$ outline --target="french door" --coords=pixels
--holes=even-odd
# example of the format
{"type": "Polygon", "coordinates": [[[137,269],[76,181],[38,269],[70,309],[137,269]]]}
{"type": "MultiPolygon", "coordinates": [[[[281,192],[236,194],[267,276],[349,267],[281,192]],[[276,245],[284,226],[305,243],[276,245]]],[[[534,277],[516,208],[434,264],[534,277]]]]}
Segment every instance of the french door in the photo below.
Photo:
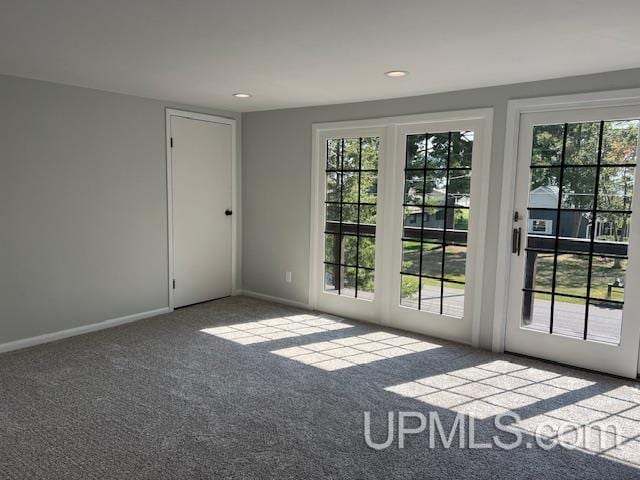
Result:
{"type": "Polygon", "coordinates": [[[317,132],[315,161],[312,244],[315,253],[311,270],[312,305],[320,310],[473,344],[474,318],[478,321],[482,286],[481,248],[486,212],[486,164],[488,160],[490,129],[488,122],[490,110],[373,120],[371,126],[342,125],[317,132]]]}
{"type": "Polygon", "coordinates": [[[413,124],[398,126],[397,133],[395,193],[396,201],[393,213],[393,246],[391,255],[388,317],[391,325],[473,344],[473,319],[480,317],[479,306],[473,302],[481,298],[482,282],[482,238],[486,207],[484,203],[483,181],[486,170],[483,159],[485,124],[480,119],[463,120],[413,124]]]}
{"type": "Polygon", "coordinates": [[[315,283],[317,292],[317,308],[328,312],[376,322],[379,318],[380,302],[379,273],[382,267],[380,255],[382,241],[380,233],[382,207],[380,181],[381,173],[384,169],[385,150],[387,139],[386,128],[373,127],[349,129],[325,133],[320,136],[318,161],[319,173],[316,185],[319,193],[314,211],[318,216],[318,228],[315,239],[321,247],[316,254],[316,276],[323,280],[315,283]]]}
{"type": "Polygon", "coordinates": [[[634,186],[637,176],[638,143],[640,120],[640,107],[616,107],[612,108],[588,108],[563,111],[523,113],[520,118],[515,196],[513,217],[505,349],[511,351],[582,367],[630,377],[636,377],[640,332],[640,301],[637,294],[640,290],[638,207],[634,186]]]}

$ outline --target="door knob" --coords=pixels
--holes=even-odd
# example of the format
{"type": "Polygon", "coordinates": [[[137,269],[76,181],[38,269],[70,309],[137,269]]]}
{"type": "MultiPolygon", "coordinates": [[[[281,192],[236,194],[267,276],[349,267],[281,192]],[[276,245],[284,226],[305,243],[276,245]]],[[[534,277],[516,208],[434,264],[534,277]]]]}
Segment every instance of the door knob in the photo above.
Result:
{"type": "Polygon", "coordinates": [[[228,216],[232,215],[232,211],[229,209],[228,208],[225,212],[225,215],[228,216]]]}

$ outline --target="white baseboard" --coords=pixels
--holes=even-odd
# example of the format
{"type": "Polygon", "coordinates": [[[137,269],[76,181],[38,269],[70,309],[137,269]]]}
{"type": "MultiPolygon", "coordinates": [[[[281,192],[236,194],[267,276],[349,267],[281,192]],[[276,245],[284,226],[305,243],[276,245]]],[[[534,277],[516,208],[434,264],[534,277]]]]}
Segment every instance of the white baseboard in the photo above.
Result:
{"type": "Polygon", "coordinates": [[[273,296],[256,292],[245,290],[239,290],[235,293],[238,295],[242,295],[276,303],[278,303],[308,310],[313,310],[310,304],[287,299],[280,297],[273,296]]]}
{"type": "Polygon", "coordinates": [[[101,330],[116,326],[167,313],[171,311],[168,307],[162,308],[111,319],[96,323],[77,327],[60,331],[0,344],[0,353],[21,349],[62,339],[87,333],[101,330]]]}

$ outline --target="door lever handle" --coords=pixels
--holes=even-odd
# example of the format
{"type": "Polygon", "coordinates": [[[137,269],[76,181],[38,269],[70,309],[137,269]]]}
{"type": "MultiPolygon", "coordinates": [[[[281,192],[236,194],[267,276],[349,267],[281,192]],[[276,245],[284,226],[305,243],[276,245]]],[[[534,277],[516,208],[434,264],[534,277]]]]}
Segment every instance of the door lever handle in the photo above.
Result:
{"type": "Polygon", "coordinates": [[[512,253],[517,254],[519,257],[521,250],[521,227],[517,227],[519,228],[514,228],[512,234],[512,253]]]}
{"type": "Polygon", "coordinates": [[[232,210],[228,209],[226,210],[225,211],[225,215],[228,216],[232,215],[232,210]]]}

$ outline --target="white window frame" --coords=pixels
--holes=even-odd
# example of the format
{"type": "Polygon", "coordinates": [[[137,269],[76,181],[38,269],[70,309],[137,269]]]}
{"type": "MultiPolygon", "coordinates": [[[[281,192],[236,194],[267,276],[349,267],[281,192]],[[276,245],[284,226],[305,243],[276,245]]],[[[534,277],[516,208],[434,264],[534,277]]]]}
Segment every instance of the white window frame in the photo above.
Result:
{"type": "MultiPolygon", "coordinates": [[[[380,137],[380,160],[378,168],[378,199],[376,247],[376,281],[374,302],[345,297],[354,308],[338,305],[330,312],[362,320],[453,339],[446,331],[426,331],[414,325],[397,325],[392,321],[391,306],[394,301],[394,276],[400,276],[399,261],[394,254],[394,246],[401,233],[397,226],[403,195],[403,186],[398,187],[399,180],[404,174],[404,158],[398,158],[398,152],[404,147],[399,144],[399,130],[408,125],[423,124],[426,132],[431,124],[438,124],[471,121],[480,124],[480,161],[473,167],[472,180],[477,186],[474,191],[475,217],[473,221],[480,225],[486,225],[489,187],[493,113],[493,108],[478,109],[399,116],[362,120],[312,124],[311,222],[310,242],[309,295],[310,306],[315,310],[326,304],[320,297],[337,295],[323,292],[323,242],[324,221],[325,163],[323,141],[330,137],[366,136],[362,132],[369,132],[380,137]],[[367,302],[374,307],[360,307],[367,302]]],[[[457,335],[454,339],[478,346],[483,298],[484,248],[477,248],[472,264],[467,266],[470,282],[475,286],[474,297],[470,314],[472,330],[463,338],[457,335]]],[[[486,246],[486,232],[478,228],[477,246],[486,246]]],[[[446,321],[456,322],[455,317],[446,321]]]]}
{"type": "MultiPolygon", "coordinates": [[[[510,100],[507,107],[507,114],[501,198],[500,220],[494,303],[494,317],[492,349],[496,352],[504,352],[507,318],[508,300],[505,293],[509,291],[510,278],[509,278],[511,255],[510,243],[515,196],[515,179],[521,116],[527,113],[549,112],[579,109],[640,105],[640,89],[594,92],[589,93],[510,100]]],[[[637,237],[632,248],[640,248],[637,237]]],[[[638,363],[638,372],[640,372],[640,357],[638,363]]]]}

